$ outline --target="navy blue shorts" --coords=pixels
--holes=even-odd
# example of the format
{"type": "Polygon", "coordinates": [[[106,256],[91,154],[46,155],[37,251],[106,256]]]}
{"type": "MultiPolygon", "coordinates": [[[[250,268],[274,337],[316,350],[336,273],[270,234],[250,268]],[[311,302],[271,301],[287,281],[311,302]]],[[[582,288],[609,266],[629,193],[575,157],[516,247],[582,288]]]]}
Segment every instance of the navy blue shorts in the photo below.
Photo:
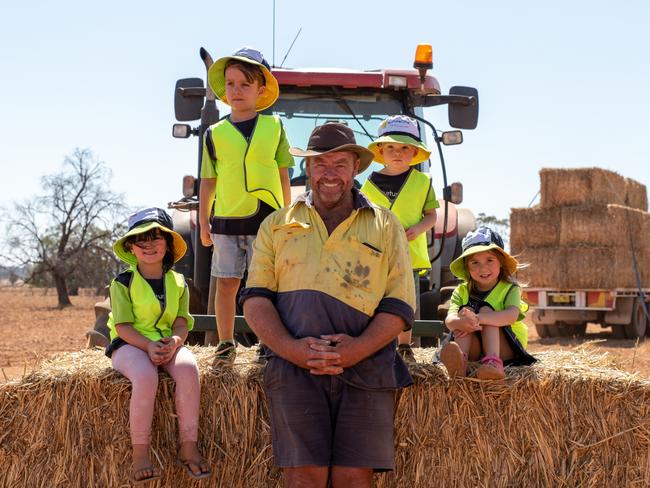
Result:
{"type": "Polygon", "coordinates": [[[275,464],[282,468],[309,466],[336,466],[370,468],[376,471],[394,470],[394,391],[368,391],[349,386],[337,376],[316,376],[278,357],[271,357],[264,371],[264,385],[269,407],[275,464]]]}

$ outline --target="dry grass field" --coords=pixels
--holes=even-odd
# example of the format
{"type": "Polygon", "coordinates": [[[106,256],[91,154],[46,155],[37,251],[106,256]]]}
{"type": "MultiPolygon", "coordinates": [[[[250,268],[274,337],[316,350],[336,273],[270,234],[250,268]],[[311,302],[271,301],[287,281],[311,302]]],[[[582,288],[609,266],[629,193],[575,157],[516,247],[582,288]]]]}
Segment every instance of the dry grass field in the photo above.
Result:
{"type": "MultiPolygon", "coordinates": [[[[40,361],[60,352],[76,351],[84,348],[86,344],[85,332],[93,326],[95,320],[93,305],[103,298],[92,295],[71,296],[73,306],[62,310],[57,309],[56,293],[52,290],[21,288],[0,288],[0,301],[3,305],[5,315],[4,320],[0,321],[0,367],[3,373],[0,377],[0,381],[9,378],[16,378],[35,368],[40,361]]],[[[534,353],[538,351],[569,350],[583,344],[587,341],[592,342],[598,352],[607,352],[625,371],[638,373],[645,377],[650,377],[650,341],[638,343],[634,341],[612,339],[608,329],[603,329],[597,325],[590,325],[587,330],[587,336],[583,339],[539,339],[533,326],[529,327],[530,332],[529,349],[534,353]]]]}

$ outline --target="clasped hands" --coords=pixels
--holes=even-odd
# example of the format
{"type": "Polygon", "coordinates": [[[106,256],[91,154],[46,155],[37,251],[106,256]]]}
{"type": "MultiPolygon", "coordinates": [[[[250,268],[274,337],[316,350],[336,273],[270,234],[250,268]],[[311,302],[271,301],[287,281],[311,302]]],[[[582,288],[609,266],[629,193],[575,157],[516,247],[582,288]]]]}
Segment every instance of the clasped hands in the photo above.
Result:
{"type": "Polygon", "coordinates": [[[152,363],[158,366],[165,364],[170,361],[177,349],[181,344],[181,339],[177,336],[173,336],[169,337],[164,337],[157,341],[150,342],[147,347],[147,352],[152,363]]]}
{"type": "Polygon", "coordinates": [[[353,366],[359,362],[363,357],[357,346],[359,340],[346,334],[330,334],[320,336],[320,338],[308,337],[298,339],[294,348],[291,360],[296,365],[309,370],[312,375],[338,375],[343,373],[344,369],[353,366]]]}
{"type": "Polygon", "coordinates": [[[453,331],[454,333],[454,338],[460,338],[481,330],[479,315],[468,307],[464,307],[459,310],[457,314],[459,320],[458,321],[453,331]]]}

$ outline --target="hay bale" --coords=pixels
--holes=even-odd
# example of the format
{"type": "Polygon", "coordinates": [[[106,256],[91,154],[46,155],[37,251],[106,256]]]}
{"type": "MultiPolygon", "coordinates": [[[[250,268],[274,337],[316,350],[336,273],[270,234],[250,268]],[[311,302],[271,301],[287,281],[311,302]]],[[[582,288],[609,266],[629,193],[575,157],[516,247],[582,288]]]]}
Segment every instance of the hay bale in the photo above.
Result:
{"type": "Polygon", "coordinates": [[[518,254],[526,249],[535,247],[556,246],[560,244],[560,234],[561,208],[548,208],[535,207],[531,208],[512,208],[510,218],[510,244],[511,250],[514,254],[518,254]]]}
{"type": "Polygon", "coordinates": [[[580,245],[617,247],[624,248],[629,246],[631,237],[637,249],[650,248],[650,233],[650,214],[640,210],[613,204],[598,204],[596,205],[585,205],[561,208],[561,218],[559,236],[559,244],[563,246],[576,246],[580,245]]]}
{"type": "Polygon", "coordinates": [[[591,204],[613,204],[626,205],[626,179],[615,172],[599,168],[578,168],[574,169],[558,168],[544,168],[540,171],[541,189],[541,207],[548,208],[557,206],[591,204]]]}
{"type": "MultiPolygon", "coordinates": [[[[650,482],[650,381],[619,371],[605,356],[583,348],[571,351],[539,353],[540,362],[529,368],[508,368],[506,382],[482,382],[471,379],[448,381],[441,367],[430,364],[431,350],[415,350],[419,363],[410,367],[416,384],[399,395],[396,419],[396,472],[376,476],[376,486],[382,488],[408,486],[426,487],[455,486],[644,486],[650,482]]],[[[95,350],[58,356],[24,379],[0,386],[0,481],[0,486],[61,487],[126,486],[130,463],[127,410],[130,387],[128,381],[110,370],[108,360],[95,350]]],[[[212,348],[193,348],[200,363],[202,388],[200,445],[216,472],[209,485],[252,488],[280,486],[278,470],[272,467],[269,429],[259,367],[252,364],[253,352],[240,353],[234,367],[213,373],[207,365],[212,348]]],[[[173,382],[163,374],[154,422],[153,450],[163,467],[163,478],[157,486],[202,486],[199,482],[191,483],[173,463],[176,451],[176,428],[173,413],[173,382]]]]}
{"type": "Polygon", "coordinates": [[[528,248],[524,249],[517,257],[520,263],[526,265],[517,272],[517,280],[522,283],[532,286],[539,287],[555,287],[562,279],[562,267],[561,262],[562,256],[561,249],[557,246],[547,246],[549,247],[528,248]]]}
{"type": "Polygon", "coordinates": [[[630,178],[626,178],[626,205],[629,207],[636,208],[644,211],[648,211],[648,203],[647,190],[645,185],[630,178]]]}

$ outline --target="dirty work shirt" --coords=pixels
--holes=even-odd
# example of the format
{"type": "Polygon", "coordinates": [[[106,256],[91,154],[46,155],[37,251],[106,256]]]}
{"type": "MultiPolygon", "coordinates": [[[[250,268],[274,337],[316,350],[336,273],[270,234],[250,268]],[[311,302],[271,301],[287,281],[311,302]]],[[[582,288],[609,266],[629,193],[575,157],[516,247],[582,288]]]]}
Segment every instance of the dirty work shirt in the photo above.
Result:
{"type": "MultiPolygon", "coordinates": [[[[402,317],[406,331],[413,325],[415,295],[406,237],[397,218],[388,210],[372,204],[357,190],[353,188],[354,210],[330,235],[313,204],[311,192],[303,194],[290,206],[275,212],[262,223],[254,244],[253,257],[246,286],[242,293],[242,302],[253,296],[262,296],[272,300],[284,325],[295,338],[341,333],[357,337],[367,328],[374,315],[381,312],[390,313],[402,317]]],[[[396,346],[394,341],[338,376],[352,387],[369,390],[393,390],[411,384],[412,380],[402,359],[395,351],[396,346]]],[[[280,368],[293,368],[293,364],[275,356],[268,364],[280,368]]]]}
{"type": "MultiPolygon", "coordinates": [[[[220,218],[212,216],[211,221],[211,233],[225,235],[255,235],[262,221],[276,209],[258,199],[258,211],[252,215],[244,218],[220,218]]],[[[288,151],[290,146],[285,130],[282,127],[279,142],[276,152],[275,160],[279,168],[294,166],[294,160],[288,151]]],[[[210,179],[218,177],[218,154],[217,162],[212,161],[206,144],[203,144],[203,149],[200,178],[210,179]]],[[[257,114],[254,118],[239,122],[230,122],[249,143],[257,120],[257,114]]],[[[243,180],[241,191],[245,191],[243,180]]]]}

